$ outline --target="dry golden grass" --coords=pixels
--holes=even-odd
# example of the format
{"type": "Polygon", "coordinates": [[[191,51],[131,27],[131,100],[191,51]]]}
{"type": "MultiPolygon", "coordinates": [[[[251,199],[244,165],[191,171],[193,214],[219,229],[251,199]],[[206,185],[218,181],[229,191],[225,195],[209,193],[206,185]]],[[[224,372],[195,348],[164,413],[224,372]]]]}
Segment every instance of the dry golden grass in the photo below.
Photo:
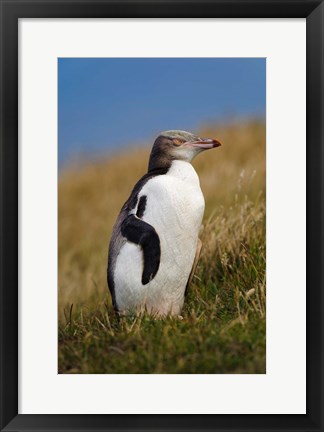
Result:
{"type": "MultiPolygon", "coordinates": [[[[113,224],[122,206],[136,181],[146,172],[150,147],[133,149],[97,163],[77,169],[66,170],[59,176],[59,252],[59,315],[62,316],[62,310],[71,303],[87,305],[103,298],[107,291],[106,270],[108,244],[113,224]]],[[[209,127],[203,128],[199,133],[203,136],[214,136],[223,143],[222,147],[199,155],[193,163],[199,175],[202,189],[206,200],[206,210],[205,214],[207,218],[220,207],[229,211],[236,202],[265,200],[265,129],[263,124],[258,122],[249,122],[216,129],[209,127]]],[[[231,238],[230,233],[226,231],[225,237],[227,243],[231,238]]],[[[204,249],[209,250],[208,241],[204,241],[204,249]]],[[[242,219],[242,230],[247,222],[242,219]]]]}

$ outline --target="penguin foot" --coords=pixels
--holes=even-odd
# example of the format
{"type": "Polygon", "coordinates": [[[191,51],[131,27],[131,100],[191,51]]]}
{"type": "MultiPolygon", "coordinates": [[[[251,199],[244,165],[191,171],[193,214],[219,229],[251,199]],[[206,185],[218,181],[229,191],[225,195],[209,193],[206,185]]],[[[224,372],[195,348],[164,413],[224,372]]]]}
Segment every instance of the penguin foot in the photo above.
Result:
{"type": "Polygon", "coordinates": [[[186,290],[186,292],[188,288],[191,283],[197,266],[201,252],[202,247],[202,243],[200,239],[198,237],[197,247],[195,256],[191,272],[187,283],[186,290]]]}

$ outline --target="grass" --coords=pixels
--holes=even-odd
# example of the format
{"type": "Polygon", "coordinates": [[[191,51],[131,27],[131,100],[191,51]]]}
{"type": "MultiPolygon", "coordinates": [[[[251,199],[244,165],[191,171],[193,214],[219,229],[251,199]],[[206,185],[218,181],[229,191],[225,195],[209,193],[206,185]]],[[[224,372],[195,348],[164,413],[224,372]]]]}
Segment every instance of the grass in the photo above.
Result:
{"type": "Polygon", "coordinates": [[[266,255],[265,242],[265,125],[258,121],[248,121],[216,128],[209,126],[201,129],[201,135],[214,136],[224,143],[223,147],[200,155],[194,162],[206,200],[206,209],[201,238],[203,242],[202,254],[182,312],[183,319],[171,318],[156,320],[145,314],[137,316],[118,318],[113,312],[106,282],[107,249],[113,222],[136,180],[145,172],[149,150],[148,146],[79,167],[70,167],[62,172],[59,179],[59,294],[58,299],[59,331],[59,373],[266,373],[266,297],[265,274],[266,255]]]}

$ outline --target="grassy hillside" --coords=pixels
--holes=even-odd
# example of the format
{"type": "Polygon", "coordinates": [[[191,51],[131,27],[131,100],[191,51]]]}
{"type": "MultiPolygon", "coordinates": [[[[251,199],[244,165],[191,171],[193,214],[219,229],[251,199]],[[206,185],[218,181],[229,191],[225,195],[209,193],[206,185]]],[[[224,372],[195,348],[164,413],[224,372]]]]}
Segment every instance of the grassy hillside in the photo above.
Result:
{"type": "Polygon", "coordinates": [[[59,281],[58,295],[59,333],[59,373],[265,373],[265,308],[266,304],[265,279],[265,125],[257,120],[214,128],[210,125],[199,132],[202,136],[216,137],[224,146],[199,155],[193,163],[199,175],[206,202],[206,208],[202,233],[203,249],[193,282],[188,293],[181,319],[156,320],[146,315],[118,319],[112,309],[106,281],[107,251],[112,227],[120,209],[136,181],[147,169],[149,147],[136,149],[78,168],[64,169],[59,178],[59,281]]]}

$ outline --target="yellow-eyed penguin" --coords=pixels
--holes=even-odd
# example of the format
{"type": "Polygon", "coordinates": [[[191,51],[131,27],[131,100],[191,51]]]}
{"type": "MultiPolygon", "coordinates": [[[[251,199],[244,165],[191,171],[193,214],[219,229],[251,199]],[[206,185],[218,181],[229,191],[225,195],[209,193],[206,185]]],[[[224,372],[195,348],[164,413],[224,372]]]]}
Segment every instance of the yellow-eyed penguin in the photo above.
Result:
{"type": "Polygon", "coordinates": [[[149,159],[148,172],[136,183],[130,196],[123,206],[115,224],[109,246],[108,269],[108,283],[115,310],[121,313],[146,309],[151,313],[158,315],[179,315],[184,302],[185,291],[194,266],[201,245],[198,235],[203,216],[205,204],[197,173],[190,162],[198,153],[221,145],[217,140],[199,137],[185,131],[171,130],[161,133],[154,143],[149,159]]]}

